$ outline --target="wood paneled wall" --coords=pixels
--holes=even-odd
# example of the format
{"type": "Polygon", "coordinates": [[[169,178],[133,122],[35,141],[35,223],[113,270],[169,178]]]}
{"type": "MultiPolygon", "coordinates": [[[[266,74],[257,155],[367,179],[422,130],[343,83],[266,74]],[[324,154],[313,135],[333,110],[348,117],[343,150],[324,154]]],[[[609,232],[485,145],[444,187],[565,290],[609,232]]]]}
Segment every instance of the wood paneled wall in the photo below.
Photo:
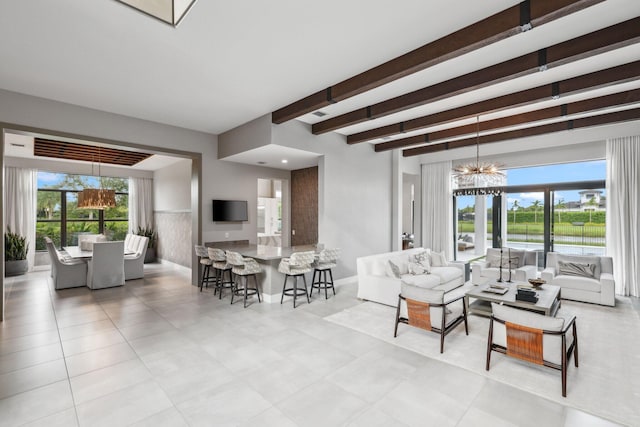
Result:
{"type": "Polygon", "coordinates": [[[291,246],[314,244],[318,242],[318,167],[313,167],[291,171],[291,228],[292,232],[291,241],[291,246]]]}

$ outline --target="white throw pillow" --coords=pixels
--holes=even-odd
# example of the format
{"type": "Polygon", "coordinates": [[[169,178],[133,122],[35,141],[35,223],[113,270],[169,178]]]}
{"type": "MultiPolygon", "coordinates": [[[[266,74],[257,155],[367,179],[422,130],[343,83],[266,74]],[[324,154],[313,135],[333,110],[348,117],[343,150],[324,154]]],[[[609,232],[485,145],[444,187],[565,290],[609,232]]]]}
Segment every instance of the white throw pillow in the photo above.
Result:
{"type": "Polygon", "coordinates": [[[443,267],[448,265],[448,263],[444,254],[444,251],[440,252],[433,252],[433,250],[430,254],[430,263],[432,267],[443,267]]]}
{"type": "Polygon", "coordinates": [[[399,267],[392,260],[388,260],[387,263],[387,276],[394,278],[400,278],[401,276],[399,267]]]}
{"type": "Polygon", "coordinates": [[[431,266],[429,252],[425,251],[423,251],[416,254],[412,256],[414,262],[420,265],[424,268],[426,273],[429,274],[431,273],[431,266]]]}

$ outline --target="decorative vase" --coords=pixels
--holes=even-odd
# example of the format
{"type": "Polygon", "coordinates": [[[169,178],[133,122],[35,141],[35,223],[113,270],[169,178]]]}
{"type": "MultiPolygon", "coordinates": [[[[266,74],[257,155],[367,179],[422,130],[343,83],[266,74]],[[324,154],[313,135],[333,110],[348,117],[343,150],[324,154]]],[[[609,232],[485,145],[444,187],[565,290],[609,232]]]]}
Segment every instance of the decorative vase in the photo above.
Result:
{"type": "Polygon", "coordinates": [[[21,260],[5,261],[5,276],[7,277],[20,275],[25,274],[28,270],[28,262],[25,258],[25,260],[21,260]]]}

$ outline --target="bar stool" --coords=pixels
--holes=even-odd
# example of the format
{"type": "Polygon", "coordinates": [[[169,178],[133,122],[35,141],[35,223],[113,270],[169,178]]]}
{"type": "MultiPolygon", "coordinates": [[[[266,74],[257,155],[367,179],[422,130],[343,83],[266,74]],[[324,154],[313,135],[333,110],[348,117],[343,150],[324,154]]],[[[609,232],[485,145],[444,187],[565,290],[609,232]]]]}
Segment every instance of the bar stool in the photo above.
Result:
{"type": "Polygon", "coordinates": [[[294,253],[288,258],[283,258],[279,264],[278,271],[285,274],[285,278],[281,298],[281,305],[283,302],[283,298],[285,295],[293,297],[293,301],[294,309],[296,306],[296,300],[298,296],[305,295],[307,298],[308,303],[310,303],[309,295],[307,289],[306,279],[304,275],[312,270],[311,264],[313,263],[315,254],[314,251],[306,251],[294,253]],[[298,277],[302,276],[304,283],[304,289],[299,289],[297,285],[298,277]],[[290,277],[294,277],[294,282],[293,287],[287,288],[287,279],[290,277]]]}
{"type": "Polygon", "coordinates": [[[321,289],[325,289],[325,299],[328,299],[328,293],[327,289],[331,288],[335,297],[335,289],[332,274],[332,268],[336,267],[340,252],[339,248],[334,249],[323,249],[320,253],[318,259],[314,264],[314,270],[311,288],[311,294],[313,293],[313,289],[317,288],[319,294],[321,289]],[[327,272],[329,273],[330,281],[327,280],[327,272]],[[318,278],[316,282],[316,274],[318,274],[318,278]]]}
{"type": "Polygon", "coordinates": [[[222,249],[214,248],[207,248],[209,257],[212,261],[212,267],[214,270],[214,282],[215,286],[214,295],[219,291],[219,299],[222,299],[222,292],[224,288],[233,289],[232,266],[227,261],[225,253],[222,249]],[[224,281],[225,273],[228,273],[228,280],[224,281]]]}
{"type": "Polygon", "coordinates": [[[207,248],[201,245],[195,245],[195,250],[196,254],[199,258],[200,264],[204,266],[203,272],[200,281],[200,291],[202,292],[203,286],[206,282],[208,288],[208,283],[214,280],[209,276],[211,267],[213,262],[209,257],[208,253],[207,248]]]}
{"type": "Polygon", "coordinates": [[[260,293],[257,280],[257,274],[261,272],[261,269],[259,265],[254,259],[242,257],[239,253],[231,251],[226,251],[226,260],[232,267],[232,272],[235,277],[233,281],[231,304],[233,304],[234,296],[238,296],[243,295],[244,304],[244,308],[246,308],[247,296],[256,295],[258,296],[259,303],[261,302],[260,293]],[[255,284],[255,287],[251,288],[248,287],[248,276],[253,276],[255,284]],[[242,287],[237,287],[241,282],[237,277],[244,277],[244,283],[242,287]]]}

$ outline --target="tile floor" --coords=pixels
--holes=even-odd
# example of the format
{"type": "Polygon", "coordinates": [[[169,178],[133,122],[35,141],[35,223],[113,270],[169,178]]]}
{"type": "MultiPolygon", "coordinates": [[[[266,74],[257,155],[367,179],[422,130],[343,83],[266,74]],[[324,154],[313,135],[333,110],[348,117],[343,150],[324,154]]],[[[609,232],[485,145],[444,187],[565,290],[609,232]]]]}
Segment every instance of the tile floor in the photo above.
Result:
{"type": "Polygon", "coordinates": [[[256,303],[244,310],[241,303],[230,305],[228,295],[220,301],[209,288],[200,294],[184,274],[158,264],[148,266],[145,280],[128,281],[124,287],[93,291],[83,288],[56,291],[51,288],[47,270],[6,280],[6,319],[0,325],[0,426],[188,426],[453,426],[611,426],[615,424],[456,367],[445,364],[326,321],[323,317],[360,303],[356,298],[356,283],[340,285],[337,297],[313,296],[311,304],[302,303],[294,310],[289,301],[288,305],[256,303]]]}

